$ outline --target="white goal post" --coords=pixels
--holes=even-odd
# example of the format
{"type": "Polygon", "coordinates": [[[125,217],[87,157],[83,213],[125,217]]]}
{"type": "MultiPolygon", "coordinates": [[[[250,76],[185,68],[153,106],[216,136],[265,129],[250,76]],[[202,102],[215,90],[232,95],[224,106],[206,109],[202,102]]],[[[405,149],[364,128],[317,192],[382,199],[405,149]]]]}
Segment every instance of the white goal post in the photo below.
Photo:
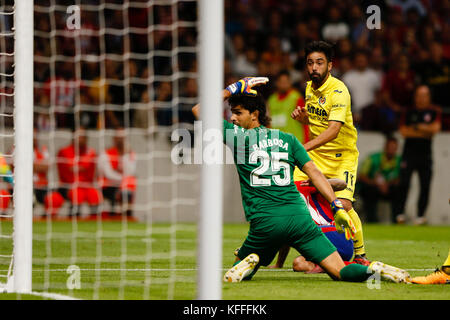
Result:
{"type": "MultiPolygon", "coordinates": [[[[223,187],[223,166],[219,164],[207,164],[203,162],[201,174],[201,195],[199,230],[198,257],[198,299],[202,300],[207,299],[216,300],[221,299],[222,253],[222,219],[223,187]]],[[[223,25],[224,17],[224,5],[223,0],[201,0],[199,4],[199,36],[200,46],[199,59],[200,81],[200,105],[205,106],[201,110],[201,118],[203,122],[203,133],[210,129],[217,129],[222,128],[222,110],[223,106],[221,94],[223,87],[224,29],[223,25]]],[[[214,150],[223,150],[221,145],[214,150]]],[[[224,158],[219,154],[218,159],[224,158]]]]}
{"type": "Polygon", "coordinates": [[[14,24],[15,32],[15,56],[14,60],[15,68],[14,123],[15,127],[14,140],[15,147],[14,160],[15,171],[14,178],[14,227],[13,240],[14,244],[13,259],[13,286],[14,292],[23,293],[28,293],[32,291],[32,253],[33,179],[33,36],[34,32],[33,19],[33,0],[21,1],[15,0],[14,24]]]}

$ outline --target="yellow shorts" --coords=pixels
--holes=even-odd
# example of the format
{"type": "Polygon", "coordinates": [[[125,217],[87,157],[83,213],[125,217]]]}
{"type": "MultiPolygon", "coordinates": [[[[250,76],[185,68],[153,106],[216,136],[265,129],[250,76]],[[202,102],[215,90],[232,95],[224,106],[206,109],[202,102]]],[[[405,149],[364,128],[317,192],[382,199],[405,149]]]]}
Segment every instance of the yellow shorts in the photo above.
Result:
{"type": "MultiPolygon", "coordinates": [[[[347,184],[346,189],[336,192],[337,197],[349,200],[353,202],[354,200],[354,193],[357,174],[358,160],[359,153],[350,154],[340,158],[333,158],[321,155],[314,152],[309,152],[308,154],[318,168],[328,179],[333,178],[344,180],[347,184]]],[[[294,173],[294,181],[309,180],[308,176],[296,167],[294,173]]]]}

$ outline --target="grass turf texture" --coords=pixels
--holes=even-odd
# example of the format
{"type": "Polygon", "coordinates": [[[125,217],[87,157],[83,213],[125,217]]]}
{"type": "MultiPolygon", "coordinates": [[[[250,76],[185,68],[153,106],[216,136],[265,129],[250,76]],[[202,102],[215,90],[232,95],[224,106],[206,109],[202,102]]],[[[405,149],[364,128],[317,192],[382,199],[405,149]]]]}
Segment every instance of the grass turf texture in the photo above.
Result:
{"type": "MultiPolygon", "coordinates": [[[[82,299],[141,299],[145,297],[152,299],[196,299],[196,252],[197,230],[195,224],[178,224],[174,226],[163,224],[146,225],[138,223],[104,222],[100,225],[95,222],[65,222],[34,222],[33,227],[34,238],[33,247],[33,291],[38,292],[42,291],[71,296],[82,299]],[[68,290],[66,285],[69,275],[66,268],[73,263],[80,268],[80,289],[68,290]],[[70,237],[73,230],[78,231],[78,238],[70,237]],[[48,242],[46,236],[51,229],[52,239],[48,242]],[[126,238],[121,238],[121,234],[127,234],[126,238]]],[[[284,268],[275,270],[262,267],[252,280],[237,284],[223,283],[223,299],[238,300],[293,299],[450,299],[449,285],[435,285],[431,286],[396,284],[382,281],[379,289],[369,289],[366,283],[349,283],[332,281],[326,274],[310,275],[291,271],[291,264],[297,253],[293,248],[289,254],[284,268]]],[[[364,228],[366,244],[369,258],[407,269],[418,269],[409,272],[413,276],[430,273],[419,269],[432,269],[441,265],[448,252],[450,243],[450,226],[390,226],[365,224],[364,228]]],[[[234,262],[233,250],[244,241],[248,228],[247,224],[226,224],[224,228],[223,257],[223,274],[234,262]]],[[[30,295],[0,294],[0,299],[40,299],[30,295]]],[[[7,239],[0,239],[0,253],[11,252],[11,243],[7,239]]],[[[11,222],[1,222],[2,233],[7,234],[11,229],[11,222]]],[[[7,261],[0,262],[1,275],[7,268],[7,261]]]]}

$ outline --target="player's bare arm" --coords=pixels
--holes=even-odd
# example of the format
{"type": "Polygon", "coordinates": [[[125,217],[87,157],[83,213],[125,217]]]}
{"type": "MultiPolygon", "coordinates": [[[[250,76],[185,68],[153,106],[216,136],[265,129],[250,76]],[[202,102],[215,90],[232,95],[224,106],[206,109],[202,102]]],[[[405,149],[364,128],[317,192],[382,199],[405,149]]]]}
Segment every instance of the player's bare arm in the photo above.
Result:
{"type": "Polygon", "coordinates": [[[328,202],[332,203],[337,198],[330,184],[321,171],[316,166],[313,161],[310,161],[305,164],[301,170],[307,174],[311,181],[311,182],[316,188],[325,198],[328,202]]]}
{"type": "Polygon", "coordinates": [[[304,144],[306,151],[310,151],[315,149],[335,139],[336,139],[343,124],[342,122],[336,121],[329,121],[329,125],[327,129],[315,138],[311,140],[304,144]]]}
{"type": "MultiPolygon", "coordinates": [[[[330,178],[332,179],[328,179],[328,181],[334,191],[339,191],[343,190],[347,187],[347,183],[344,180],[335,178],[330,178]]],[[[315,187],[311,181],[309,180],[305,181],[303,181],[301,185],[304,186],[313,186],[315,187]]]]}
{"type": "MultiPolygon", "coordinates": [[[[192,109],[192,113],[193,113],[196,119],[199,119],[200,115],[200,104],[196,104],[192,109]]],[[[228,90],[224,89],[223,91],[222,89],[222,93],[223,99],[224,101],[228,99],[231,95],[231,94],[228,90]]]]}

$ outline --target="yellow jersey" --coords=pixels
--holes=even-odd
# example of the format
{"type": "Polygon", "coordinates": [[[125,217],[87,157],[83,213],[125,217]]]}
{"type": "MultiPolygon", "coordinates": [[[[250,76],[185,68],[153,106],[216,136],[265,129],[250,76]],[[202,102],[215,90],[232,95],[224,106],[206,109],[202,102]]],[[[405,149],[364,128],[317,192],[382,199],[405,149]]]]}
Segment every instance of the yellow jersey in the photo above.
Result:
{"type": "Polygon", "coordinates": [[[347,155],[358,153],[356,142],[357,142],[357,131],[353,124],[353,119],[351,109],[351,99],[349,91],[342,81],[329,75],[329,77],[321,87],[316,90],[312,88],[311,81],[308,82],[305,93],[305,106],[308,112],[309,120],[310,140],[314,139],[328,128],[329,121],[338,121],[343,123],[338,136],[333,140],[311,151],[328,157],[337,158],[344,157],[347,155]]]}
{"type": "MultiPolygon", "coordinates": [[[[337,137],[333,140],[319,147],[308,152],[311,158],[327,178],[338,178],[346,181],[348,185],[353,185],[352,180],[356,175],[359,153],[357,147],[357,131],[353,124],[353,119],[351,109],[351,98],[348,89],[342,81],[329,75],[329,77],[321,87],[316,90],[312,88],[311,81],[308,82],[305,92],[305,106],[308,112],[310,136],[311,141],[327,129],[330,121],[338,121],[343,123],[337,137]]],[[[308,177],[296,167],[294,174],[294,181],[304,180],[308,177]]],[[[351,191],[353,195],[353,188],[351,191]]]]}

